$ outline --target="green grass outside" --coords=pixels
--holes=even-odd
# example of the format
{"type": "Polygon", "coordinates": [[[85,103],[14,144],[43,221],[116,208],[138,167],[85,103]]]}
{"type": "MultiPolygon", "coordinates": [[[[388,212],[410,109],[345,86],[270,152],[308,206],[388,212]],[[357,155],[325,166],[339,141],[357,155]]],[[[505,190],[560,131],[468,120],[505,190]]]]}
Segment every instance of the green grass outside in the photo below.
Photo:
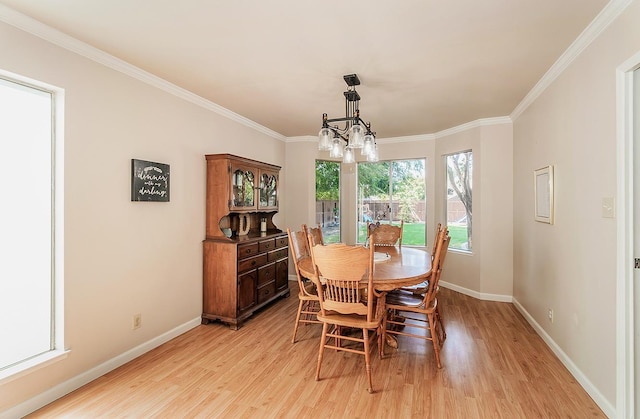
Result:
{"type": "MultiPolygon", "coordinates": [[[[424,223],[405,223],[403,229],[403,244],[415,246],[425,246],[424,223]]],[[[451,237],[450,248],[462,248],[462,245],[468,241],[467,234],[467,228],[464,226],[449,226],[449,234],[451,237]]],[[[359,242],[362,243],[366,240],[366,225],[362,224],[359,229],[359,242]]],[[[325,242],[330,243],[339,241],[337,234],[335,238],[325,237],[325,242]]]]}

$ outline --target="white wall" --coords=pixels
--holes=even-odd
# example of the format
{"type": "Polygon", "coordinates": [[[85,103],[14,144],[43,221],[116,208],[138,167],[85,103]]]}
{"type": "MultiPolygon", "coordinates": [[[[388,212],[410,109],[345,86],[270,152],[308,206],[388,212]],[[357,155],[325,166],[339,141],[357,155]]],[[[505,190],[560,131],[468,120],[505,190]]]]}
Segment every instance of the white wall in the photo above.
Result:
{"type": "MultiPolygon", "coordinates": [[[[0,69],[25,76],[65,89],[65,247],[65,344],[71,351],[67,358],[0,386],[0,413],[124,353],[175,328],[198,320],[202,309],[202,242],[205,232],[205,154],[222,152],[236,154],[282,166],[285,162],[284,143],[266,135],[8,25],[0,22],[0,69]],[[171,164],[171,201],[167,203],[130,202],[130,161],[133,157],[171,164]],[[130,328],[134,313],[142,313],[143,327],[134,331],[130,328]]],[[[280,197],[286,201],[286,190],[280,197]]]]}
{"type": "Polygon", "coordinates": [[[616,300],[615,289],[616,267],[616,219],[602,217],[602,199],[616,195],[616,73],[616,67],[640,50],[640,3],[634,1],[614,23],[595,40],[514,122],[514,297],[576,367],[581,383],[608,414],[613,412],[616,399],[616,300]],[[555,166],[555,225],[536,223],[533,218],[533,170],[550,164],[555,166]],[[547,321],[547,308],[554,309],[554,323],[547,321]]]}

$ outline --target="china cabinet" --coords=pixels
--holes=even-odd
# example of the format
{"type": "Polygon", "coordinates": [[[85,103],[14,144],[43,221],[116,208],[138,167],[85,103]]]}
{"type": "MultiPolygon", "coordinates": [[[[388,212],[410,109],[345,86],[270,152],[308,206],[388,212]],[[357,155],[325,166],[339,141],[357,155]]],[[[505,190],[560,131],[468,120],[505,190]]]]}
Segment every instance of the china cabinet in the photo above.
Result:
{"type": "Polygon", "coordinates": [[[206,237],[203,243],[203,307],[202,322],[206,324],[213,320],[225,322],[234,330],[239,328],[248,317],[277,298],[289,295],[288,280],[288,235],[273,224],[273,217],[278,211],[278,192],[280,167],[228,154],[206,155],[207,169],[206,212],[206,237]]]}

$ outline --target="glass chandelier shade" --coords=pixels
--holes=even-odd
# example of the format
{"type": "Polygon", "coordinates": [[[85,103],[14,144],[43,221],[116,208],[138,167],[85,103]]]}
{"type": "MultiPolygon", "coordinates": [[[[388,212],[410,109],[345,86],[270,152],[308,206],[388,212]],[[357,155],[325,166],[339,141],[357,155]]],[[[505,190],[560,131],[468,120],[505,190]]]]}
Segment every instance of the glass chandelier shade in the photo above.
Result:
{"type": "Polygon", "coordinates": [[[348,146],[345,151],[344,154],[343,163],[354,163],[355,161],[355,155],[354,150],[350,147],[348,146]]]}
{"type": "Polygon", "coordinates": [[[354,148],[362,148],[364,141],[364,134],[362,126],[356,123],[349,128],[349,147],[354,148]]]}
{"type": "Polygon", "coordinates": [[[374,141],[373,135],[369,134],[365,134],[363,142],[363,146],[361,150],[361,155],[367,156],[371,153],[373,149],[374,141]]]}
{"type": "Polygon", "coordinates": [[[336,136],[333,140],[332,142],[332,146],[330,152],[330,157],[333,158],[342,158],[343,156],[343,147],[342,142],[340,138],[336,136]]]}
{"type": "Polygon", "coordinates": [[[319,133],[319,138],[318,147],[319,151],[330,151],[333,145],[332,142],[332,134],[331,130],[327,127],[323,127],[319,133]]]}
{"type": "Polygon", "coordinates": [[[372,147],[372,151],[367,155],[367,161],[370,162],[375,162],[379,161],[378,149],[376,144],[374,143],[372,147]]]}

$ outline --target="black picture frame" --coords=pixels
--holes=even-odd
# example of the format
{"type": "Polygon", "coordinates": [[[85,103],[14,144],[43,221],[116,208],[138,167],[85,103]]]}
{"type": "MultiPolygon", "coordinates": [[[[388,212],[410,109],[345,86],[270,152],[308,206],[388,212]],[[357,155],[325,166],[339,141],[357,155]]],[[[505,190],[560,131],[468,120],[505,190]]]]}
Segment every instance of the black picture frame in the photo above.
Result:
{"type": "Polygon", "coordinates": [[[131,159],[131,201],[170,202],[170,165],[156,162],[136,159],[131,159]]]}

